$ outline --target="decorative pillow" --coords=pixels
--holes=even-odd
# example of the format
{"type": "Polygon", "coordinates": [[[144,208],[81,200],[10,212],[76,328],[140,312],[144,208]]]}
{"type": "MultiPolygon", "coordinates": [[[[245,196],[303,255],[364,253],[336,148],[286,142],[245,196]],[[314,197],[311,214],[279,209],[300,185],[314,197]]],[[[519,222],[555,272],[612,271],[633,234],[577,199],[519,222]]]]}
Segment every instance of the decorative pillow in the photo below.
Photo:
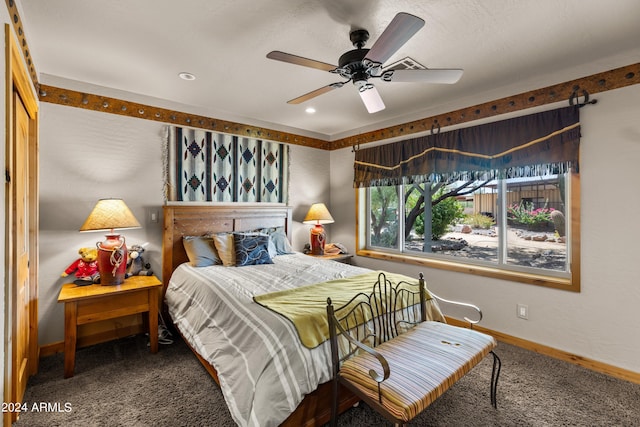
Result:
{"type": "Polygon", "coordinates": [[[272,258],[278,255],[278,253],[275,245],[272,239],[270,238],[269,237],[268,244],[268,252],[270,257],[272,258]]]}
{"type": "Polygon", "coordinates": [[[218,255],[222,262],[223,266],[234,266],[236,262],[234,243],[234,235],[231,233],[220,233],[212,235],[215,247],[217,249],[218,255]]]}
{"type": "Polygon", "coordinates": [[[270,243],[269,247],[270,253],[275,249],[275,254],[271,253],[272,257],[276,255],[290,254],[295,252],[294,251],[284,231],[284,227],[273,227],[269,228],[263,228],[254,231],[262,233],[269,235],[270,239],[270,243]]]}
{"type": "Polygon", "coordinates": [[[274,264],[269,254],[268,248],[269,236],[265,234],[243,233],[234,234],[234,241],[236,261],[236,266],[241,266],[265,264],[274,264]]]}
{"type": "Polygon", "coordinates": [[[270,239],[274,244],[278,255],[288,254],[295,253],[284,231],[284,228],[280,227],[270,235],[270,239]]]}
{"type": "Polygon", "coordinates": [[[222,263],[214,245],[213,238],[210,236],[183,236],[183,244],[189,260],[189,264],[194,267],[202,267],[214,265],[222,263]]]}

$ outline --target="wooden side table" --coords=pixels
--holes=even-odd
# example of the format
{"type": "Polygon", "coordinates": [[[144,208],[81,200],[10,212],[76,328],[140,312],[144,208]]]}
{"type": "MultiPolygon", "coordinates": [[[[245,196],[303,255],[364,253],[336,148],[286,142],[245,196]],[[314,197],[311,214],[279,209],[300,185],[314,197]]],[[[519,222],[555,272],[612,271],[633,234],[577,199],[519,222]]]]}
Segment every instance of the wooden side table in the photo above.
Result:
{"type": "Polygon", "coordinates": [[[140,313],[148,313],[148,322],[151,352],[155,354],[158,350],[158,316],[159,300],[162,284],[156,276],[132,276],[124,281],[122,285],[106,286],[98,284],[86,286],[78,286],[73,283],[68,283],[63,285],[57,301],[65,304],[64,374],[65,379],[74,376],[77,333],[78,325],[140,313]]]}

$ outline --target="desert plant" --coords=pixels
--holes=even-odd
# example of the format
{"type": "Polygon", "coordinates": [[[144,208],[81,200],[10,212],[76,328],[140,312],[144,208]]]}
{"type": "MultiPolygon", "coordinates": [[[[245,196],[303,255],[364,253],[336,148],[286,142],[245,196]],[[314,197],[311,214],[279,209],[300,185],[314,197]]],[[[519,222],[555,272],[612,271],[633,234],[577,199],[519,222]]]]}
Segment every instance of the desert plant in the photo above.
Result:
{"type": "Polygon", "coordinates": [[[473,228],[484,229],[488,229],[495,224],[494,219],[486,215],[481,214],[477,213],[475,214],[465,216],[463,223],[468,225],[473,228]]]}
{"type": "Polygon", "coordinates": [[[551,221],[553,222],[555,230],[558,234],[558,236],[562,237],[566,235],[566,230],[565,219],[564,215],[561,211],[557,210],[553,210],[550,214],[551,221]]]}
{"type": "Polygon", "coordinates": [[[535,229],[539,228],[551,222],[551,213],[555,209],[546,207],[533,209],[533,204],[529,202],[529,203],[524,202],[511,205],[507,209],[507,216],[513,223],[527,226],[528,228],[535,229]]]}

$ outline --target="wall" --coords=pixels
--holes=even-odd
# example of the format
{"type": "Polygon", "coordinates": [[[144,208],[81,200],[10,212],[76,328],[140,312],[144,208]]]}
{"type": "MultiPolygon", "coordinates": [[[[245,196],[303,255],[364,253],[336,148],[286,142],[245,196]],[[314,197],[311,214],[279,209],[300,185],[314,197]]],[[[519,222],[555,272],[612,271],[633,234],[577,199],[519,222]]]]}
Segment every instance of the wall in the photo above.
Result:
{"type": "MultiPolygon", "coordinates": [[[[640,200],[635,195],[635,170],[640,162],[640,123],[637,119],[639,113],[640,85],[597,94],[598,104],[582,109],[581,187],[582,202],[582,291],[578,294],[499,280],[358,257],[355,262],[362,266],[414,275],[424,270],[430,287],[443,296],[473,302],[484,308],[484,327],[636,372],[640,372],[640,334],[636,327],[637,304],[640,300],[640,289],[637,285],[640,269],[636,254],[636,213],[640,211],[640,200]],[[529,320],[516,319],[515,308],[518,303],[529,305],[529,320]]],[[[145,243],[154,271],[160,272],[161,224],[148,221],[151,212],[162,211],[162,145],[163,125],[159,123],[42,103],[40,132],[41,160],[40,344],[50,344],[63,339],[63,310],[56,300],[62,280],[59,274],[75,259],[77,247],[92,245],[103,236],[99,233],[81,233],[77,231],[98,197],[123,197],[143,225],[143,229],[126,231],[128,243],[145,243]]],[[[329,240],[341,242],[354,251],[356,226],[353,178],[353,155],[350,148],[330,152],[291,145],[291,165],[290,204],[293,208],[293,245],[299,251],[308,239],[308,226],[300,223],[311,203],[321,201],[327,204],[336,222],[327,227],[329,240]]]]}
{"type": "MultiPolygon", "coordinates": [[[[637,172],[640,161],[640,84],[630,87],[597,94],[598,104],[581,109],[582,136],[580,160],[582,217],[581,222],[582,275],[581,292],[576,293],[434,269],[358,257],[354,260],[361,266],[415,275],[424,270],[428,286],[442,297],[472,302],[483,308],[484,327],[628,370],[640,373],[640,330],[638,326],[638,307],[640,300],[638,249],[639,234],[637,216],[640,211],[640,199],[637,195],[637,172]],[[529,305],[529,320],[516,319],[517,303],[529,305]]],[[[353,155],[350,148],[331,152],[331,212],[341,219],[334,224],[333,234],[343,240],[351,250],[355,244],[355,224],[352,181],[353,155]],[[336,206],[344,206],[350,211],[338,213],[336,206]]]]}
{"type": "MultiPolygon", "coordinates": [[[[41,102],[40,119],[40,202],[41,218],[40,231],[39,340],[41,345],[63,341],[64,307],[56,302],[61,285],[69,280],[59,276],[76,259],[78,247],[94,246],[97,241],[105,239],[102,232],[81,233],[77,231],[99,198],[118,197],[124,200],[142,225],[141,229],[123,231],[128,244],[145,244],[145,257],[151,262],[153,270],[159,275],[161,271],[163,181],[162,144],[165,126],[161,123],[41,102]],[[159,213],[159,222],[151,222],[151,213],[159,213]]],[[[300,251],[308,239],[308,227],[301,222],[311,204],[318,201],[329,203],[329,152],[300,146],[290,146],[290,204],[293,208],[293,246],[300,251]]]]}

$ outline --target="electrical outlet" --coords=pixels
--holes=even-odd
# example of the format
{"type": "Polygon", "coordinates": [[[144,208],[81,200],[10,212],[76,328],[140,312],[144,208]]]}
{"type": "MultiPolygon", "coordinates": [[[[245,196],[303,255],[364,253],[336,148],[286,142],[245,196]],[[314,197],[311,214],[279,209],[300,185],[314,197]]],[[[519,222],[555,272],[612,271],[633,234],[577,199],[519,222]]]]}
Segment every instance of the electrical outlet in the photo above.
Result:
{"type": "Polygon", "coordinates": [[[517,304],[517,317],[519,318],[526,319],[524,320],[528,319],[528,306],[523,304],[517,304]]]}

